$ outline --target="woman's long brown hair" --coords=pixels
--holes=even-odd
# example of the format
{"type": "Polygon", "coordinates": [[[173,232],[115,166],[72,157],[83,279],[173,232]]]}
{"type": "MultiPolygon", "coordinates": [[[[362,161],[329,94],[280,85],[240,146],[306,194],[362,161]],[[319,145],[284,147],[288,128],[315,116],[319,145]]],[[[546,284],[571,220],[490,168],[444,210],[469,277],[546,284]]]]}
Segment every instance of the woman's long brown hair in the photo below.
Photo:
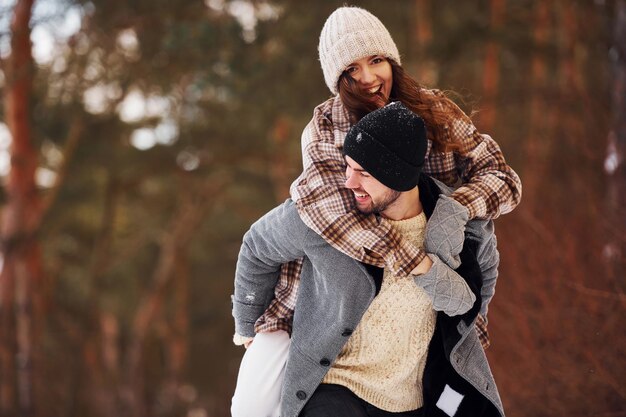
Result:
{"type": "MultiPolygon", "coordinates": [[[[426,125],[429,139],[433,142],[433,151],[441,152],[458,151],[460,148],[460,144],[453,142],[448,130],[452,128],[454,121],[460,119],[469,123],[469,117],[451,100],[442,91],[426,90],[423,86],[406,74],[402,67],[392,60],[388,59],[392,69],[393,82],[389,101],[401,101],[404,105],[423,119],[426,125]]],[[[380,103],[386,101],[380,92],[372,94],[358,87],[357,82],[345,71],[341,76],[338,83],[339,95],[351,118],[351,122],[355,123],[367,114],[381,107],[380,103]]]]}

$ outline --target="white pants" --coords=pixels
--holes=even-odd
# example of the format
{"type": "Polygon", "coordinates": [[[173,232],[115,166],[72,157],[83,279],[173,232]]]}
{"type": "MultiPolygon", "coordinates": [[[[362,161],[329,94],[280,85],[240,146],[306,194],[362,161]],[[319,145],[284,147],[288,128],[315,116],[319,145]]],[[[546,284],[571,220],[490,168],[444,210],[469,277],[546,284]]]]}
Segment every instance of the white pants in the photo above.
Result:
{"type": "Polygon", "coordinates": [[[256,335],[253,342],[243,356],[240,367],[234,395],[232,399],[231,410],[232,417],[279,417],[280,397],[290,342],[289,334],[285,330],[267,333],[260,333],[256,335]]]}

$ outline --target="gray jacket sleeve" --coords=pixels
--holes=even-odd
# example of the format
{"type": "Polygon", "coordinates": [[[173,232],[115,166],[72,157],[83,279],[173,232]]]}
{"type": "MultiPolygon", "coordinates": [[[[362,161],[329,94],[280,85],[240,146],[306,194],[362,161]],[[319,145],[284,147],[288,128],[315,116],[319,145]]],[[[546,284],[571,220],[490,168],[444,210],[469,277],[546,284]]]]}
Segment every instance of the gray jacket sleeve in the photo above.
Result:
{"type": "Polygon", "coordinates": [[[496,282],[498,275],[498,268],[500,259],[497,247],[497,241],[494,229],[494,223],[490,220],[473,220],[468,222],[467,229],[470,239],[476,239],[479,245],[477,255],[478,261],[483,277],[483,283],[481,291],[482,304],[481,305],[480,314],[487,320],[488,306],[495,293],[496,282]]]}
{"type": "Polygon", "coordinates": [[[297,259],[304,256],[304,247],[309,230],[301,220],[297,212],[295,205],[291,200],[287,201],[269,212],[252,225],[250,229],[244,236],[237,263],[235,277],[234,294],[232,298],[236,334],[247,337],[254,337],[254,324],[268,306],[274,296],[274,289],[279,277],[281,264],[297,259]]]}
{"type": "MultiPolygon", "coordinates": [[[[433,304],[436,310],[442,311],[449,315],[462,314],[470,309],[475,299],[472,292],[472,298],[467,296],[471,291],[468,286],[460,284],[461,277],[452,270],[443,262],[436,260],[428,273],[416,278],[416,282],[423,287],[433,299],[433,304]],[[439,302],[435,302],[436,295],[439,302]],[[419,278],[423,278],[420,284],[419,278]]],[[[474,219],[466,223],[466,230],[468,238],[478,241],[478,249],[477,258],[483,277],[483,283],[481,291],[481,305],[480,314],[487,320],[488,305],[494,295],[498,273],[499,255],[493,221],[489,220],[474,219]]],[[[449,195],[452,189],[439,181],[434,179],[444,195],[449,195]]],[[[428,243],[432,244],[438,242],[425,242],[426,247],[428,243]]],[[[426,235],[427,239],[432,236],[426,235]]]]}
{"type": "MultiPolygon", "coordinates": [[[[450,316],[463,314],[471,308],[476,298],[463,278],[435,255],[429,254],[433,262],[431,269],[426,273],[415,278],[417,284],[423,288],[433,301],[433,308],[450,316]]],[[[477,259],[482,273],[483,283],[481,291],[482,304],[479,313],[487,320],[488,305],[493,297],[498,274],[499,256],[493,222],[488,220],[472,220],[467,224],[468,238],[478,241],[477,259]]]]}

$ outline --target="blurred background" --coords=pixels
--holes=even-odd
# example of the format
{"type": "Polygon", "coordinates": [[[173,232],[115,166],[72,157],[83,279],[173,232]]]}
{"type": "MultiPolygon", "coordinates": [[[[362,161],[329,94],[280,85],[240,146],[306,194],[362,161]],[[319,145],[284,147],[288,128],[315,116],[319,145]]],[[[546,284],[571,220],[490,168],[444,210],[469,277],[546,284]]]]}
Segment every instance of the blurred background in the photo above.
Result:
{"type": "MultiPolygon", "coordinates": [[[[242,236],[253,221],[288,196],[288,186],[301,170],[300,135],[315,106],[329,97],[317,58],[317,40],[326,17],[344,1],[247,0],[0,0],[0,173],[2,177],[0,235],[0,416],[146,417],[151,416],[226,417],[243,349],[232,345],[233,325],[230,309],[235,263],[242,236]]],[[[500,278],[489,315],[492,345],[487,352],[508,417],[569,416],[626,417],[625,247],[626,221],[624,150],[626,146],[626,0],[472,0],[351,1],[375,13],[390,30],[409,73],[428,86],[456,92],[455,101],[473,117],[479,130],[493,136],[524,183],[522,205],[496,221],[501,257],[500,278]]]]}

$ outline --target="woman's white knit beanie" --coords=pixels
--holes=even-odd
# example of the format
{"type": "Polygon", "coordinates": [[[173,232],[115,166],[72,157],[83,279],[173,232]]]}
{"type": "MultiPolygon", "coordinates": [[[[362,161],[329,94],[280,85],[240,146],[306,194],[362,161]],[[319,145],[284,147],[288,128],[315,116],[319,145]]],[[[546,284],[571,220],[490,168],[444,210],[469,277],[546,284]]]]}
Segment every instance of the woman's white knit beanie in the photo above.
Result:
{"type": "Polygon", "coordinates": [[[329,16],[324,25],[321,33],[318,47],[319,57],[326,84],[333,94],[338,94],[337,86],[339,78],[348,65],[362,58],[374,55],[380,55],[393,59],[396,63],[401,64],[399,52],[388,31],[379,19],[369,12],[361,8],[355,7],[340,7],[329,16]]]}

